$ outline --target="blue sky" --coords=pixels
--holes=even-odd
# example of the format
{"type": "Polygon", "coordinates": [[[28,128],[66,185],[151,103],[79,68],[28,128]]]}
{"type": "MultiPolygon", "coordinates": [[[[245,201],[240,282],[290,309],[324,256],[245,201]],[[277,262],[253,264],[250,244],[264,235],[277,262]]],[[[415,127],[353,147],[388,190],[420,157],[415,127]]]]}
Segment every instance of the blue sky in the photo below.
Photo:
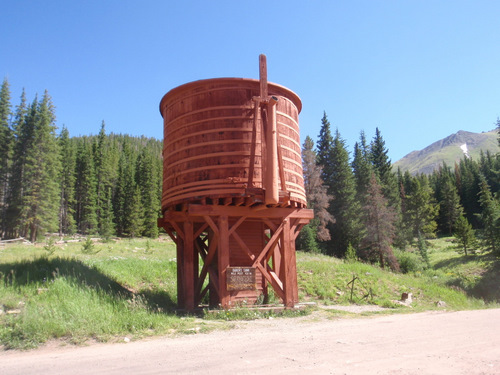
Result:
{"type": "Polygon", "coordinates": [[[492,130],[500,112],[500,1],[491,0],[347,1],[236,1],[137,1],[119,0],[81,1],[36,1],[2,1],[0,16],[0,79],[6,77],[11,85],[12,103],[17,106],[23,86],[30,100],[47,89],[55,104],[58,127],[65,125],[73,136],[98,133],[103,119],[108,132],[163,138],[162,119],[157,108],[161,97],[172,88],[193,80],[221,77],[258,78],[258,54],[267,54],[269,80],[287,87],[301,96],[303,104],[300,120],[302,140],[308,135],[317,140],[324,110],[327,114],[333,129],[337,128],[351,150],[363,129],[370,140],[379,126],[393,162],[407,154],[459,130],[478,132],[492,130]]]}

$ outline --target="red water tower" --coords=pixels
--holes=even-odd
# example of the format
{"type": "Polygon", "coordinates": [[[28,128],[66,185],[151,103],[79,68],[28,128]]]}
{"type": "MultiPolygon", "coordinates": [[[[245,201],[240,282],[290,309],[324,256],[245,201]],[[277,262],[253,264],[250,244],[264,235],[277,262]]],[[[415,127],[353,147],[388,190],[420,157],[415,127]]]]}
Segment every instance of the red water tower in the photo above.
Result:
{"type": "Polygon", "coordinates": [[[162,216],[159,220],[159,226],[165,229],[177,246],[177,287],[179,308],[190,311],[202,305],[205,299],[211,306],[232,307],[241,302],[250,303],[266,302],[271,288],[287,308],[298,302],[298,295],[295,250],[295,240],[301,228],[313,218],[313,211],[307,208],[304,188],[298,118],[302,103],[296,94],[283,86],[267,82],[266,56],[260,55],[260,80],[237,78],[220,78],[191,82],[172,89],[160,101],[160,111],[164,120],[163,174],[162,216]]]}

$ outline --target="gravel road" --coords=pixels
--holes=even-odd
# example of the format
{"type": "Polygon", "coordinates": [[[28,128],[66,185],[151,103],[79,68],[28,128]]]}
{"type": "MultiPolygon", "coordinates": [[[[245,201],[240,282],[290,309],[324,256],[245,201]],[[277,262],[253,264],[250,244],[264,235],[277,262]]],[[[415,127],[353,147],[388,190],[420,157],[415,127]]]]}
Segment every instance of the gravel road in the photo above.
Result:
{"type": "Polygon", "coordinates": [[[500,309],[485,310],[452,312],[428,312],[424,313],[330,320],[313,316],[291,319],[279,319],[242,322],[237,329],[171,338],[158,338],[134,342],[115,344],[97,344],[85,347],[60,347],[52,345],[28,352],[6,351],[0,353],[0,375],[21,374],[94,374],[336,374],[416,374],[500,374],[500,309]]]}

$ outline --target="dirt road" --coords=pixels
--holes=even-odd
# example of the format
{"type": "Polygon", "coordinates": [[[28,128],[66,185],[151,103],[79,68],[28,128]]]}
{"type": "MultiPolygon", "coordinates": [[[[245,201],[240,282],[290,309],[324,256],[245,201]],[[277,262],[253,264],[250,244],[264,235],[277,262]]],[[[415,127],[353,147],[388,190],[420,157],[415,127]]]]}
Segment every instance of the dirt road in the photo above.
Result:
{"type": "Polygon", "coordinates": [[[237,329],[173,338],[164,338],[119,344],[101,344],[84,347],[43,348],[28,352],[0,352],[0,375],[21,374],[248,374],[465,374],[500,374],[500,309],[478,311],[438,312],[336,320],[305,318],[264,320],[244,323],[237,329]]]}

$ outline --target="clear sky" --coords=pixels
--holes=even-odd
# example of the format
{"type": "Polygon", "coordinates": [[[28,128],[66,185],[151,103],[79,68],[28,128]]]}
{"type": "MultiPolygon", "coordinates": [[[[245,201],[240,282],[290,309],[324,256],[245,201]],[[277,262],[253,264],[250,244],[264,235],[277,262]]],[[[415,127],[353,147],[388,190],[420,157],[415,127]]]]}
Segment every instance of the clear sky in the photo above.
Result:
{"type": "Polygon", "coordinates": [[[58,127],[65,125],[73,136],[98,133],[103,119],[108,132],[163,138],[162,119],[158,110],[159,101],[166,92],[181,84],[200,79],[223,77],[258,78],[258,54],[267,54],[269,80],[287,87],[301,96],[303,104],[300,120],[302,140],[309,134],[316,142],[324,110],[351,150],[362,129],[370,140],[379,126],[393,162],[414,150],[420,149],[459,130],[478,132],[492,130],[500,112],[500,0],[393,0],[226,1],[210,0],[197,1],[59,0],[3,0],[0,9],[0,79],[6,77],[11,85],[12,103],[17,106],[23,86],[30,100],[47,89],[55,104],[58,127]]]}

